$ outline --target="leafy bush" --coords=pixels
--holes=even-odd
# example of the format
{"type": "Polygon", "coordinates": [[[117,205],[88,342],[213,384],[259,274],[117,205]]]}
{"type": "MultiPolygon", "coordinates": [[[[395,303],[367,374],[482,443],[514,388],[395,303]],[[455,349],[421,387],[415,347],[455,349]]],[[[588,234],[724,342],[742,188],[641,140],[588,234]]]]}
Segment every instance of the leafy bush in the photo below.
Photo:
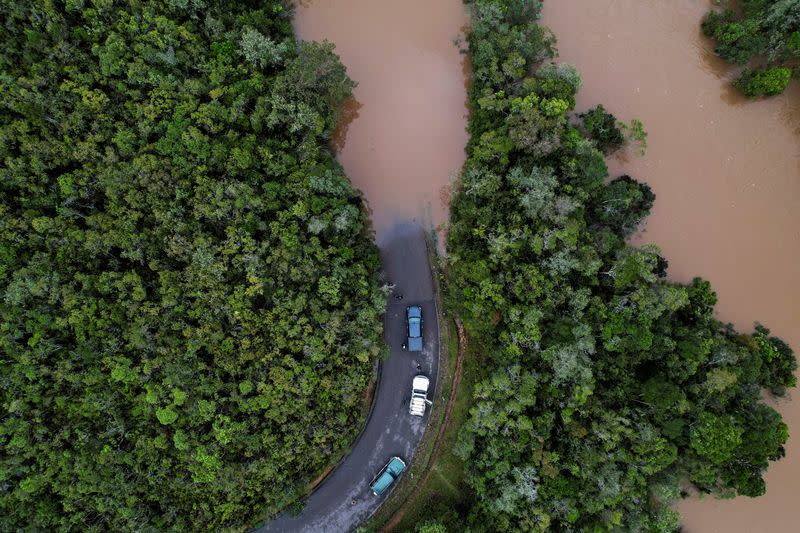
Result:
{"type": "Polygon", "coordinates": [[[622,131],[618,126],[616,117],[607,111],[602,104],[601,104],[577,116],[582,119],[583,132],[586,137],[594,141],[597,149],[607,155],[617,150],[623,146],[625,142],[625,138],[622,131]]]}
{"type": "Polygon", "coordinates": [[[749,97],[770,96],[782,93],[790,81],[792,67],[800,57],[800,0],[769,1],[765,0],[742,0],[740,10],[727,9],[708,13],[702,24],[703,32],[716,41],[715,52],[724,59],[738,65],[744,65],[756,58],[767,65],[755,70],[746,69],[742,75],[733,84],[749,97]]]}
{"type": "Polygon", "coordinates": [[[734,81],[734,85],[744,94],[749,97],[773,96],[780,94],[785,90],[789,83],[791,78],[791,69],[783,67],[775,67],[754,71],[747,68],[738,79],[734,81]]]}

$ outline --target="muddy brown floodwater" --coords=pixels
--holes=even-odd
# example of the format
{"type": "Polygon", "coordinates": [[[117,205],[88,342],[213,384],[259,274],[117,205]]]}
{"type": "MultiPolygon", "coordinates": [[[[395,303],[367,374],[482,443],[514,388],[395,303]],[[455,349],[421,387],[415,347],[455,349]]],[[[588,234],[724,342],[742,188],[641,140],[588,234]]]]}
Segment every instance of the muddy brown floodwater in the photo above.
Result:
{"type": "Polygon", "coordinates": [[[358,83],[353,100],[345,107],[344,122],[334,139],[339,159],[351,180],[365,195],[379,242],[394,223],[400,220],[416,219],[427,227],[438,227],[447,222],[450,179],[460,170],[465,158],[466,130],[466,62],[454,44],[468,20],[461,0],[300,0],[296,8],[295,31],[301,39],[333,41],[349,75],[358,83]]]}
{"type": "MultiPolygon", "coordinates": [[[[656,242],[670,263],[670,278],[687,283],[697,274],[711,281],[719,296],[718,317],[748,332],[758,320],[799,350],[800,292],[797,288],[800,277],[800,91],[796,82],[787,94],[766,101],[746,102],[728,87],[728,67],[713,56],[711,43],[700,35],[699,22],[712,3],[705,0],[546,0],[543,21],[558,35],[561,60],[577,65],[585,82],[578,99],[579,111],[601,102],[621,119],[641,118],[650,135],[647,156],[618,157],[609,161],[612,176],[627,173],[650,184],[658,197],[653,212],[635,243],[656,242]]],[[[333,41],[351,77],[359,83],[334,142],[342,165],[368,202],[379,241],[396,220],[413,218],[436,227],[446,222],[450,178],[463,165],[466,136],[465,82],[469,69],[453,44],[467,20],[460,0],[301,0],[294,25],[300,38],[333,41]]],[[[776,402],[791,430],[786,457],[769,468],[766,496],[721,501],[710,498],[686,501],[679,505],[687,533],[796,531],[800,487],[800,400],[776,402]]]]}
{"type": "MultiPolygon", "coordinates": [[[[649,183],[658,197],[644,232],[635,239],[635,243],[654,242],[660,246],[669,262],[669,277],[685,283],[697,274],[711,281],[719,297],[718,317],[750,332],[755,321],[761,321],[796,350],[800,350],[800,290],[800,93],[795,82],[787,95],[765,101],[747,103],[729,88],[727,66],[713,56],[711,44],[700,34],[699,23],[712,2],[704,0],[547,0],[542,21],[558,36],[560,59],[578,66],[584,82],[578,101],[579,111],[601,102],[621,119],[640,118],[649,133],[647,156],[609,160],[612,176],[627,173],[649,183]]],[[[795,389],[796,402],[781,401],[776,404],[790,427],[787,457],[771,465],[766,476],[767,494],[760,498],[690,500],[681,503],[684,529],[689,533],[798,531],[800,484],[800,393],[795,389]]]]}

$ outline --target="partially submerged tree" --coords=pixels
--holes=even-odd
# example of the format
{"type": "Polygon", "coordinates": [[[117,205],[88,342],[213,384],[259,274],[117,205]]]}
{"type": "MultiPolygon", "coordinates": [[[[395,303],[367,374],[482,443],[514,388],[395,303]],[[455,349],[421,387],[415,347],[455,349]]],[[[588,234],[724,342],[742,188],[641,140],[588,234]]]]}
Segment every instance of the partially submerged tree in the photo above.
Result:
{"type": "Polygon", "coordinates": [[[742,0],[738,9],[727,8],[721,11],[710,11],[702,23],[703,32],[716,41],[715,52],[722,58],[736,65],[746,65],[754,61],[759,64],[753,69],[746,69],[733,84],[748,97],[772,96],[782,93],[788,85],[792,72],[800,58],[800,0],[769,1],[765,0],[742,0]]]}

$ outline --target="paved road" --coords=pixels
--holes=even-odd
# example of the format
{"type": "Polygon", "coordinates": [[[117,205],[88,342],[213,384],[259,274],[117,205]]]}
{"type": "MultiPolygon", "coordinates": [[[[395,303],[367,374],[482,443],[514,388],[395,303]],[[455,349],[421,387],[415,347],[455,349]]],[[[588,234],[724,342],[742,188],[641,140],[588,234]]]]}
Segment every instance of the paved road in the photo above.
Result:
{"type": "Polygon", "coordinates": [[[379,244],[385,278],[396,285],[395,294],[402,294],[402,301],[390,294],[385,317],[385,339],[390,348],[390,357],[382,364],[374,407],[365,429],[349,455],[309,497],[302,513],[295,518],[284,514],[257,531],[263,533],[314,532],[349,532],[376,511],[387,495],[376,497],[369,489],[370,481],[392,456],[400,456],[408,465],[422,437],[429,413],[422,419],[407,414],[413,375],[420,373],[430,376],[431,386],[429,398],[436,398],[435,386],[439,352],[438,323],[424,233],[421,227],[412,223],[404,223],[396,226],[379,244]],[[406,305],[422,305],[424,346],[422,354],[412,355],[401,348],[406,335],[405,313],[406,305]]]}

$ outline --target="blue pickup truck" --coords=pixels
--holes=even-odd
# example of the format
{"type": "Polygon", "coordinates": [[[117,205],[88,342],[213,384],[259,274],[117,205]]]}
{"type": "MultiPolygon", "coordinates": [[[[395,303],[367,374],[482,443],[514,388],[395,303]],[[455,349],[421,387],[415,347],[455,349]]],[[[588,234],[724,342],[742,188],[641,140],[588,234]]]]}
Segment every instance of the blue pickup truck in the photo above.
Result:
{"type": "Polygon", "coordinates": [[[422,310],[420,306],[409,306],[407,309],[407,348],[409,352],[421,352],[423,347],[422,326],[422,310]]]}
{"type": "Polygon", "coordinates": [[[376,476],[370,484],[373,493],[377,496],[382,495],[394,482],[402,473],[405,469],[406,465],[404,461],[397,456],[391,458],[387,464],[376,476]]]}

